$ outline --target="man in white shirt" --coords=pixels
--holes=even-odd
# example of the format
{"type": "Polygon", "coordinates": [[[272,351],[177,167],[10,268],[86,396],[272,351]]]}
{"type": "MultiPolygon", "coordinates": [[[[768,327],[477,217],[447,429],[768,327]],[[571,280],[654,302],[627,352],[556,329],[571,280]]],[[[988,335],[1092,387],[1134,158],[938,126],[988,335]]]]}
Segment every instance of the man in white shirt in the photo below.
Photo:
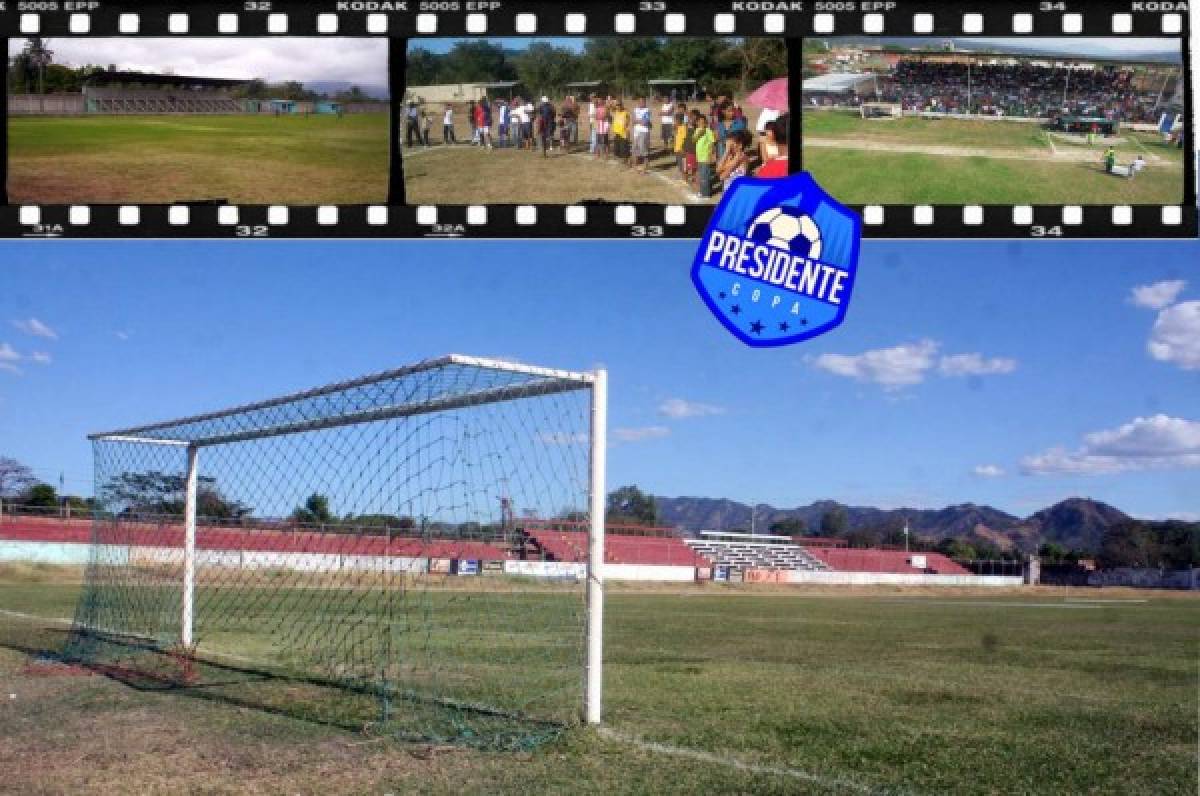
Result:
{"type": "Polygon", "coordinates": [[[646,99],[639,97],[633,113],[632,164],[640,173],[646,173],[648,163],[650,131],[652,124],[652,111],[647,105],[646,99]]]}
{"type": "Polygon", "coordinates": [[[674,143],[674,124],[675,104],[669,97],[663,96],[659,98],[661,102],[660,113],[661,139],[665,149],[669,152],[673,151],[674,143]]]}
{"type": "Polygon", "coordinates": [[[452,107],[448,105],[445,108],[443,122],[443,144],[448,145],[457,143],[454,131],[454,113],[452,107]]]}
{"type": "Polygon", "coordinates": [[[510,110],[506,100],[501,99],[499,103],[498,114],[498,146],[501,148],[508,146],[509,138],[510,118],[510,110]]]}
{"type": "Polygon", "coordinates": [[[598,95],[592,94],[588,107],[589,132],[590,140],[589,153],[594,155],[596,151],[597,139],[597,133],[595,128],[597,103],[600,101],[598,95]]]}

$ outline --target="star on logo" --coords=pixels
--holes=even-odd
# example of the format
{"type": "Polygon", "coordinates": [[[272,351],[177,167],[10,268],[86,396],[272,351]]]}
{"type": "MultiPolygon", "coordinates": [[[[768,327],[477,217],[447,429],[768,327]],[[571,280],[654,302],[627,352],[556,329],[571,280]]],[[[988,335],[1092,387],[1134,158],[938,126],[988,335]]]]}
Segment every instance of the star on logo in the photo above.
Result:
{"type": "Polygon", "coordinates": [[[740,305],[732,305],[731,311],[735,316],[741,313],[740,305]]]}
{"type": "Polygon", "coordinates": [[[751,330],[756,334],[762,335],[764,329],[764,325],[759,321],[754,321],[750,326],[751,330]]]}
{"type": "Polygon", "coordinates": [[[779,330],[782,332],[786,332],[790,330],[790,326],[786,321],[779,324],[779,330]]]}
{"type": "Polygon", "coordinates": [[[722,300],[726,299],[727,295],[724,291],[719,293],[719,298],[722,300]]]}

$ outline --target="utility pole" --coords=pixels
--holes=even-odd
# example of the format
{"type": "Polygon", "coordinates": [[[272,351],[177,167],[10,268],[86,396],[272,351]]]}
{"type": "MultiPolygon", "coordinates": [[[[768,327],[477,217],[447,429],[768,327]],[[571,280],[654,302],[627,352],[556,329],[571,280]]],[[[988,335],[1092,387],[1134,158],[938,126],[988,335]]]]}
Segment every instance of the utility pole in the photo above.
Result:
{"type": "Polygon", "coordinates": [[[905,541],[905,549],[906,555],[909,551],[909,532],[910,534],[909,524],[907,518],[906,518],[903,530],[905,541]]]}

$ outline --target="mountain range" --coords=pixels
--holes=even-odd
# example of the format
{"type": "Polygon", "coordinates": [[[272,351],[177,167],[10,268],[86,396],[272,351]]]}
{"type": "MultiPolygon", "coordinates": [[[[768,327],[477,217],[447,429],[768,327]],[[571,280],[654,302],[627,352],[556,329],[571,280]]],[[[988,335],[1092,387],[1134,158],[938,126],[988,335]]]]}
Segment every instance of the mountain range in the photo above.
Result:
{"type": "MultiPolygon", "coordinates": [[[[949,538],[985,541],[1003,550],[1035,551],[1042,543],[1055,542],[1069,549],[1097,551],[1104,534],[1110,527],[1131,518],[1120,510],[1102,502],[1085,498],[1070,498],[1023,518],[988,506],[968,503],[937,509],[885,509],[847,505],[826,500],[786,510],[759,503],[752,511],[755,531],[766,533],[773,523],[791,519],[802,520],[808,529],[818,529],[825,513],[839,508],[845,511],[848,531],[902,527],[906,521],[912,533],[936,542],[949,538]]],[[[744,530],[751,528],[752,506],[727,499],[684,497],[655,497],[660,523],[693,533],[703,530],[744,530]]]]}

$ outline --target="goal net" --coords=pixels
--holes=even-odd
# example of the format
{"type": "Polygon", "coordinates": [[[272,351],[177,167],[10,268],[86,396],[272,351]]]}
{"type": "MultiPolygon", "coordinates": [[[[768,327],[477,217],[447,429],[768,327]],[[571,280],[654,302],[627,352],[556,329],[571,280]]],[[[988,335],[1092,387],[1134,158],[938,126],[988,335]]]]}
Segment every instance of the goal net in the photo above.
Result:
{"type": "Polygon", "coordinates": [[[602,525],[606,377],[454,355],[396,370],[229,410],[93,436],[96,508],[90,562],[66,656],[141,687],[178,689],[204,699],[261,707],[323,722],[429,740],[517,748],[551,737],[581,718],[599,721],[602,525]],[[547,517],[589,523],[589,564],[554,561],[524,530],[547,517]]]}

